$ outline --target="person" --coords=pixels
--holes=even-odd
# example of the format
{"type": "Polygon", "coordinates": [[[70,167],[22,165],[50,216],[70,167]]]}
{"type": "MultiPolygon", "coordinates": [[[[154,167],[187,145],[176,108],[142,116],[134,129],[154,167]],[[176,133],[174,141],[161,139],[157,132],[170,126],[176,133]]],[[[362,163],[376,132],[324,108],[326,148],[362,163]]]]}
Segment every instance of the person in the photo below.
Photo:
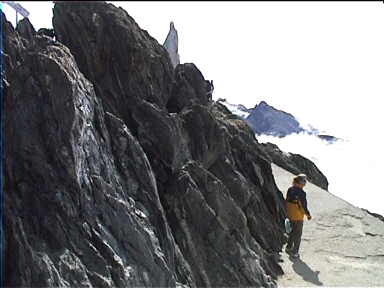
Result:
{"type": "Polygon", "coordinates": [[[285,251],[293,257],[298,259],[301,239],[303,229],[304,217],[306,214],[307,219],[311,221],[312,217],[307,206],[306,192],[304,192],[303,188],[306,184],[307,178],[305,174],[300,174],[295,176],[293,180],[292,187],[289,188],[287,192],[286,199],[287,210],[288,218],[291,222],[292,230],[289,235],[288,242],[285,251]]]}

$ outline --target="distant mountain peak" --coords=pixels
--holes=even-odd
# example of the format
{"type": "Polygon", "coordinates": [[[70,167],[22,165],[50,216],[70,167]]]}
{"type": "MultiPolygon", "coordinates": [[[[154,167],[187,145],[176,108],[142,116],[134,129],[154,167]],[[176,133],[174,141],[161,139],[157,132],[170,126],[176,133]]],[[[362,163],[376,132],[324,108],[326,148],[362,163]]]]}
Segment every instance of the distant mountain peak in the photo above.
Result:
{"type": "Polygon", "coordinates": [[[267,104],[266,101],[259,101],[261,102],[252,109],[249,109],[250,114],[245,118],[248,124],[252,127],[256,134],[263,134],[281,137],[284,137],[290,134],[303,132],[304,130],[300,125],[293,115],[277,109],[267,104]]]}
{"type": "Polygon", "coordinates": [[[259,101],[261,102],[257,105],[260,106],[270,106],[266,103],[268,102],[266,102],[262,100],[263,101],[259,101]]]}
{"type": "Polygon", "coordinates": [[[295,116],[287,112],[278,109],[270,105],[264,100],[262,100],[252,108],[248,109],[243,104],[231,104],[226,101],[226,99],[219,99],[230,111],[244,119],[250,126],[256,134],[261,135],[261,134],[279,137],[284,137],[291,134],[298,133],[305,133],[309,135],[314,135],[329,143],[333,143],[340,139],[336,137],[322,133],[317,129],[308,124],[304,125],[297,120],[295,116]]]}

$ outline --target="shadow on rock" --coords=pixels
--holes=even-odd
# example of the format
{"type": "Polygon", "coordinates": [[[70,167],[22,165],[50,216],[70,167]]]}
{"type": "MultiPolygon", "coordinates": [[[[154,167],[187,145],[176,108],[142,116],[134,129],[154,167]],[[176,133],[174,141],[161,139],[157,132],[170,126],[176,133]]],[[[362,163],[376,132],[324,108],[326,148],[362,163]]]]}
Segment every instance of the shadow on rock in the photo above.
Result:
{"type": "Polygon", "coordinates": [[[293,262],[292,266],[294,271],[303,278],[303,280],[307,281],[319,286],[322,286],[323,284],[319,279],[319,277],[320,271],[314,271],[304,262],[300,259],[295,259],[291,257],[288,258],[293,262]]]}

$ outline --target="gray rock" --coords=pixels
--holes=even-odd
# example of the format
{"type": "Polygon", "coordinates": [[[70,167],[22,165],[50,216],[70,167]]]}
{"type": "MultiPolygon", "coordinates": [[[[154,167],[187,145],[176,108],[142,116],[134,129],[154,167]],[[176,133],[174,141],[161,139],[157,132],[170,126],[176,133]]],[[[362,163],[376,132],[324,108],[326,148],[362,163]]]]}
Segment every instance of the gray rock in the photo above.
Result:
{"type": "Polygon", "coordinates": [[[207,96],[207,88],[206,81],[202,74],[196,66],[192,63],[186,63],[177,66],[174,73],[175,77],[175,81],[172,89],[170,99],[168,100],[167,107],[168,111],[172,113],[176,112],[178,113],[184,109],[189,107],[194,104],[198,104],[206,106],[209,102],[209,98],[207,96]]]}
{"type": "Polygon", "coordinates": [[[178,65],[174,71],[166,50],[136,24],[124,10],[103,2],[56,2],[53,21],[57,43],[47,36],[35,35],[31,41],[19,35],[8,22],[4,22],[6,59],[6,137],[7,141],[6,164],[6,286],[130,287],[145,286],[181,287],[220,286],[276,286],[276,277],[283,273],[276,257],[285,241],[283,222],[285,216],[283,196],[276,186],[268,157],[245,121],[237,119],[221,104],[208,102],[206,95],[206,80],[194,64],[178,65]]]}
{"type": "Polygon", "coordinates": [[[180,58],[178,52],[178,34],[173,22],[170,22],[170,29],[166,38],[163,45],[168,52],[171,60],[171,62],[174,68],[179,64],[180,64],[180,58]]]}
{"type": "Polygon", "coordinates": [[[366,209],[361,208],[363,209],[362,210],[366,212],[372,216],[373,216],[380,220],[384,222],[384,216],[377,213],[372,212],[366,209]]]}
{"type": "Polygon", "coordinates": [[[310,160],[299,154],[288,153],[281,151],[277,145],[267,142],[269,143],[263,143],[262,146],[264,151],[269,157],[270,161],[282,168],[296,175],[303,173],[307,175],[309,181],[323,189],[328,190],[328,181],[326,177],[315,164],[310,160]]]}
{"type": "Polygon", "coordinates": [[[53,29],[41,28],[40,28],[37,33],[37,34],[41,35],[45,35],[45,36],[53,38],[55,37],[54,32],[54,30],[53,29]]]}
{"type": "Polygon", "coordinates": [[[6,133],[8,146],[6,154],[7,181],[7,203],[6,207],[7,227],[7,286],[85,286],[89,287],[110,286],[175,286],[175,244],[159,199],[155,178],[145,153],[122,120],[109,113],[104,112],[100,99],[96,96],[93,85],[81,74],[69,49],[59,43],[52,45],[47,37],[37,38],[27,47],[20,46],[20,35],[11,32],[7,35],[6,50],[15,52],[20,58],[11,58],[6,75],[10,85],[7,91],[7,112],[6,133]]]}
{"type": "Polygon", "coordinates": [[[18,22],[16,26],[16,30],[19,34],[19,35],[28,40],[32,40],[34,35],[36,34],[36,32],[33,26],[30,22],[28,18],[24,18],[18,22]]]}

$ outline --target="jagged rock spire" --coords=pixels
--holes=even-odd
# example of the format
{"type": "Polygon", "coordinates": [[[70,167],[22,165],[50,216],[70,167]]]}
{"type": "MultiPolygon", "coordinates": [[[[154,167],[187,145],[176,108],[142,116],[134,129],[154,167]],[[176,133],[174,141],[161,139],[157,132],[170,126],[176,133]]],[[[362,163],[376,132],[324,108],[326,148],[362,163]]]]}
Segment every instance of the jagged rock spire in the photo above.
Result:
{"type": "Polygon", "coordinates": [[[170,56],[172,64],[174,68],[179,64],[180,64],[180,60],[178,52],[178,36],[177,31],[174,26],[174,24],[171,20],[170,25],[170,30],[163,45],[168,52],[170,56]]]}

